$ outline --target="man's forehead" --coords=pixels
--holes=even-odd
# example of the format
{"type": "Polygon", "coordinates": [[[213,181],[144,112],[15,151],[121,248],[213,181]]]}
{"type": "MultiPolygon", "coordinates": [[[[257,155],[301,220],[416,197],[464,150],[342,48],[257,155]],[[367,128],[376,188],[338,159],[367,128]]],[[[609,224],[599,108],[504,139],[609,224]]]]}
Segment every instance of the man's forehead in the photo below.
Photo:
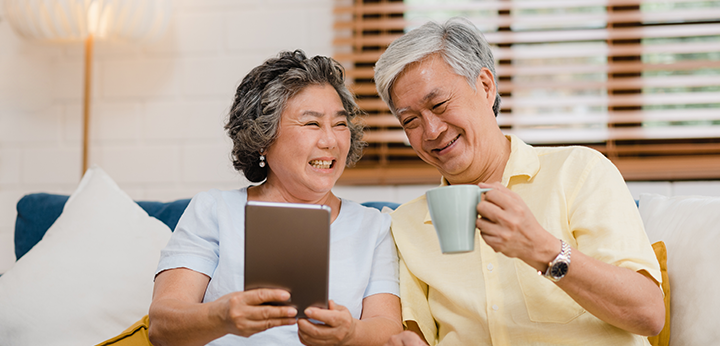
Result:
{"type": "MultiPolygon", "coordinates": [[[[426,103],[426,102],[430,101],[442,93],[442,89],[441,87],[437,87],[422,95],[418,95],[416,96],[420,96],[419,101],[420,104],[426,103]]],[[[401,108],[397,108],[397,113],[399,114],[412,109],[411,105],[404,107],[403,108],[400,104],[401,108]]]]}

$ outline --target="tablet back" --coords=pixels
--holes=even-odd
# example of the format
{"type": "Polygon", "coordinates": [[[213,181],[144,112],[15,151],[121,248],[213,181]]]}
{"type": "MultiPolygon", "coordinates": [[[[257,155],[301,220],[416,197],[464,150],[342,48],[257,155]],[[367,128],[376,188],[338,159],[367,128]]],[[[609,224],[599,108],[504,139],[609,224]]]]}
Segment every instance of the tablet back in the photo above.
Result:
{"type": "Polygon", "coordinates": [[[310,306],[315,306],[328,309],[328,291],[330,230],[330,208],[323,205],[280,203],[249,201],[245,208],[245,266],[244,270],[245,290],[257,288],[280,288],[288,290],[291,294],[291,301],[287,304],[296,307],[300,318],[305,317],[304,309],[310,306]]]}

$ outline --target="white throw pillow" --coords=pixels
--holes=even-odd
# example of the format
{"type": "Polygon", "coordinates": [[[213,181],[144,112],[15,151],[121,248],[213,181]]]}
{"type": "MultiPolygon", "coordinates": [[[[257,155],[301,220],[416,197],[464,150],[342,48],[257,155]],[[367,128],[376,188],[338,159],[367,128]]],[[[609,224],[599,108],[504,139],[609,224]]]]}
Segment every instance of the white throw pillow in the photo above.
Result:
{"type": "Polygon", "coordinates": [[[671,296],[671,316],[670,345],[715,345],[720,339],[720,329],[717,324],[720,319],[720,279],[718,268],[720,261],[720,198],[696,196],[667,197],[659,195],[641,194],[639,208],[650,241],[655,242],[661,240],[665,242],[667,249],[667,265],[671,296]]]}
{"type": "Polygon", "coordinates": [[[0,345],[95,345],[120,333],[147,314],[151,299],[154,274],[161,250],[167,243],[171,234],[170,229],[160,221],[151,217],[124,192],[117,185],[102,169],[93,166],[85,175],[65,206],[63,212],[41,240],[6,273],[0,277],[0,345]]]}

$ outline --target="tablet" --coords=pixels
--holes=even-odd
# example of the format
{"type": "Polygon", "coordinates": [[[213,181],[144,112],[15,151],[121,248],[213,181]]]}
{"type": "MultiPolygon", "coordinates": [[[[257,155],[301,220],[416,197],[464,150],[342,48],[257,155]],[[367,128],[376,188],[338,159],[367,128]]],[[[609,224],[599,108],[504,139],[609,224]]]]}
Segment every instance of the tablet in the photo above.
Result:
{"type": "Polygon", "coordinates": [[[272,305],[287,305],[295,307],[298,312],[297,318],[305,318],[304,311],[307,307],[314,306],[328,309],[328,288],[331,208],[321,205],[249,201],[245,207],[245,240],[244,289],[249,290],[257,288],[280,288],[289,291],[291,295],[290,301],[286,303],[277,303],[272,305]]]}

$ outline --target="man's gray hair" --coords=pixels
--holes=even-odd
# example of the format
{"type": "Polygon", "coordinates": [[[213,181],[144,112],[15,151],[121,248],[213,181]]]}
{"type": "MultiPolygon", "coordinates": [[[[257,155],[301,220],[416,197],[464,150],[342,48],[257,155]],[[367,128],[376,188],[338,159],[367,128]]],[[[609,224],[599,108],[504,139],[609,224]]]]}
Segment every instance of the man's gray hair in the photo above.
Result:
{"type": "MultiPolygon", "coordinates": [[[[476,81],[483,67],[487,68],[493,75],[497,90],[497,77],[492,53],[488,44],[483,36],[471,22],[463,18],[455,17],[442,24],[429,22],[411,31],[394,41],[381,56],[375,66],[375,80],[378,93],[394,115],[396,111],[390,93],[396,79],[408,65],[419,61],[432,54],[439,53],[456,74],[464,76],[470,86],[475,90],[476,81]]],[[[496,116],[499,112],[501,99],[498,91],[492,108],[496,116]]]]}

